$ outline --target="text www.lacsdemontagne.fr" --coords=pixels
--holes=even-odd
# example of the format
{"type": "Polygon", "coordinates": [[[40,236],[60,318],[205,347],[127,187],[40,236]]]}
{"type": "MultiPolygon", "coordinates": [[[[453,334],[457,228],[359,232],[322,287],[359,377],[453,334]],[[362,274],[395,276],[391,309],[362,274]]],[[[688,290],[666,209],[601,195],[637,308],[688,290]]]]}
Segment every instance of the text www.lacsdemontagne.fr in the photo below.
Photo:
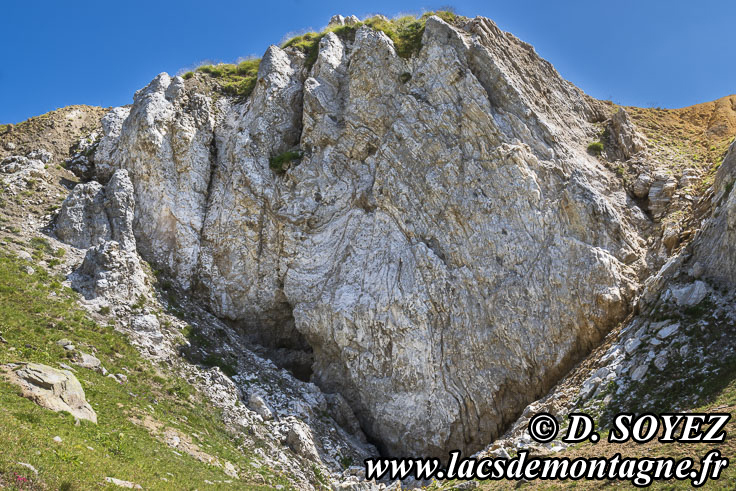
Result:
{"type": "Polygon", "coordinates": [[[700,466],[696,469],[694,460],[690,458],[675,459],[667,457],[659,458],[623,458],[619,453],[609,458],[600,457],[571,459],[564,457],[529,457],[528,452],[523,450],[512,458],[462,458],[459,451],[450,452],[447,467],[442,467],[440,460],[435,458],[419,458],[397,459],[375,458],[365,460],[366,476],[367,480],[387,478],[391,480],[413,478],[421,480],[431,479],[490,480],[571,480],[618,480],[629,481],[637,487],[647,486],[657,480],[690,480],[692,486],[700,487],[709,479],[718,479],[722,470],[728,466],[728,459],[721,457],[719,450],[712,450],[699,460],[700,466]]]}

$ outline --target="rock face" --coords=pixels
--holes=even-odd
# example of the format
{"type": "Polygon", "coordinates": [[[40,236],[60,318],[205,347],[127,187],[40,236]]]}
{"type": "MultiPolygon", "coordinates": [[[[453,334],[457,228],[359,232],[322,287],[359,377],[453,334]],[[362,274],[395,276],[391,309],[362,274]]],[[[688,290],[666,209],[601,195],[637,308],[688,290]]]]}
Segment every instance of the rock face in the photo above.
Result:
{"type": "Polygon", "coordinates": [[[97,243],[110,237],[110,227],[104,208],[104,189],[98,182],[93,182],[77,185],[72,192],[64,201],[56,223],[56,234],[60,240],[78,248],[88,248],[97,243]]]}
{"type": "MultiPolygon", "coordinates": [[[[733,245],[736,240],[736,200],[732,189],[736,178],[736,144],[732,144],[716,176],[710,198],[710,216],[704,216],[702,227],[691,242],[679,250],[654,274],[647,279],[637,302],[637,313],[608,335],[598,348],[578,365],[543,398],[527,407],[517,422],[511,426],[504,438],[493,444],[516,450],[528,447],[531,441],[526,431],[529,417],[536,412],[549,412],[563,422],[571,412],[583,412],[599,415],[598,427],[609,428],[616,414],[624,412],[647,412],[678,411],[700,406],[714,396],[702,388],[710,380],[727,372],[736,359],[736,341],[733,336],[733,327],[736,316],[736,256],[733,245]]],[[[549,442],[548,448],[565,444],[561,442],[549,442]]]]}
{"type": "Polygon", "coordinates": [[[112,177],[106,187],[95,181],[77,185],[63,203],[56,224],[55,231],[60,240],[73,246],[85,249],[109,240],[117,241],[124,250],[135,251],[135,241],[132,228],[134,203],[133,188],[126,170],[118,170],[112,177]]]}
{"type": "Polygon", "coordinates": [[[133,252],[124,250],[117,241],[107,241],[87,250],[82,264],[72,275],[72,285],[88,299],[100,297],[112,301],[119,300],[123,303],[127,303],[147,291],[147,283],[137,255],[133,252]]]}
{"type": "Polygon", "coordinates": [[[732,286],[736,283],[736,227],[736,193],[733,188],[736,181],[736,143],[732,143],[716,175],[713,186],[714,192],[713,200],[715,211],[712,217],[704,227],[695,248],[695,255],[698,260],[696,266],[705,272],[709,277],[722,284],[732,286]]]}
{"type": "Polygon", "coordinates": [[[645,148],[645,139],[637,130],[626,110],[622,108],[614,114],[608,127],[612,153],[614,158],[622,160],[627,160],[645,148]]]}
{"type": "Polygon", "coordinates": [[[69,370],[58,370],[45,365],[33,363],[18,366],[4,365],[0,369],[10,382],[20,386],[23,392],[23,396],[32,400],[40,406],[55,411],[65,411],[77,418],[97,423],[97,414],[86,401],[84,390],[75,376],[69,370]]]}
{"type": "Polygon", "coordinates": [[[136,251],[136,242],[133,232],[133,225],[135,201],[133,186],[125,169],[119,169],[114,172],[105,186],[95,181],[78,184],[64,201],[55,224],[55,233],[60,240],[75,247],[87,250],[81,266],[71,275],[72,285],[89,300],[97,298],[111,303],[127,303],[147,291],[146,279],[136,251]]]}
{"type": "Polygon", "coordinates": [[[658,219],[662,217],[666,211],[667,207],[673,196],[677,187],[677,181],[669,173],[663,172],[657,172],[654,176],[648,192],[649,210],[654,218],[658,219]]]}
{"type": "MultiPolygon", "coordinates": [[[[595,130],[596,111],[580,91],[564,80],[528,46],[481,17],[458,29],[433,16],[427,22],[419,54],[407,60],[398,56],[389,37],[363,26],[351,42],[331,33],[322,38],[317,62],[309,69],[301,52],[271,46],[263,57],[254,94],[244,104],[198,92],[196,83],[162,74],[137,93],[130,111],[116,109],[103,122],[104,135],[94,158],[104,177],[117,169],[127,170],[134,190],[135,210],[132,224],[140,254],[171,273],[181,287],[191,290],[211,311],[268,344],[314,350],[313,379],[324,391],[339,393],[354,410],[362,426],[388,453],[445,456],[449,449],[477,450],[493,438],[624,316],[637,289],[637,274],[623,259],[641,255],[637,226],[644,219],[622,191],[603,190],[608,172],[584,150],[595,130]],[[269,159],[295,147],[304,153],[301,163],[280,176],[269,169],[269,159]]],[[[110,241],[87,252],[113,258],[125,250],[105,249],[110,241]]],[[[95,288],[111,284],[104,277],[95,288]]]]}

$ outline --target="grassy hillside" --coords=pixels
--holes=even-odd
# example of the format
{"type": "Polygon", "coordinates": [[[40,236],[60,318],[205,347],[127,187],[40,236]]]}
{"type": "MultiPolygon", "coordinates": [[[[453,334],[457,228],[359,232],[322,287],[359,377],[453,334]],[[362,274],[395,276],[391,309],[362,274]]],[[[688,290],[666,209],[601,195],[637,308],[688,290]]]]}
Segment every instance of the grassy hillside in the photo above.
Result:
{"type": "MultiPolygon", "coordinates": [[[[70,339],[79,350],[95,354],[110,373],[126,375],[125,383],[78,366],[75,373],[98,416],[98,425],[82,421],[79,425],[70,414],[50,412],[19,396],[19,389],[4,381],[0,383],[0,484],[19,489],[94,489],[106,486],[105,477],[131,481],[148,489],[243,489],[271,488],[275,485],[289,483],[270,470],[253,465],[251,457],[225,429],[218,411],[202,400],[186,381],[165,373],[144,359],[113,326],[96,324],[76,303],[76,294],[43,268],[18,258],[0,247],[0,364],[34,361],[58,368],[61,363],[74,367],[66,350],[55,343],[62,338],[70,339]],[[190,438],[201,459],[169,447],[164,434],[190,438]],[[230,477],[223,470],[226,461],[232,463],[241,478],[230,477]],[[38,471],[37,475],[20,463],[30,464],[38,471]]],[[[35,241],[35,259],[53,261],[59,254],[42,241],[35,241]]]]}

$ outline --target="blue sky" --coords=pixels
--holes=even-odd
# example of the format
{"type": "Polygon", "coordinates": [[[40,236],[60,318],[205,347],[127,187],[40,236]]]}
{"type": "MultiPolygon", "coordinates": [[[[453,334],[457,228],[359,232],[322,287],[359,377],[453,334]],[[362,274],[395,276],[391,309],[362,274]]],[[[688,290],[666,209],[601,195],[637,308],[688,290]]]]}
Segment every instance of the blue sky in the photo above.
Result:
{"type": "MultiPolygon", "coordinates": [[[[3,39],[0,54],[0,123],[13,123],[72,103],[111,106],[130,103],[134,92],[163,70],[173,74],[205,60],[229,62],[246,55],[261,55],[269,44],[279,43],[287,33],[323,27],[333,13],[364,15],[372,13],[394,14],[435,9],[447,3],[406,0],[360,2],[270,1],[266,2],[179,0],[175,1],[137,0],[113,1],[3,0],[0,30],[3,39]]],[[[733,34],[736,23],[736,3],[731,0],[667,1],[628,0],[606,1],[553,1],[547,0],[469,1],[457,0],[452,4],[458,13],[468,16],[482,15],[493,19],[501,28],[534,45],[538,53],[555,65],[562,75],[593,96],[627,105],[681,107],[736,93],[736,69],[733,34]]]]}

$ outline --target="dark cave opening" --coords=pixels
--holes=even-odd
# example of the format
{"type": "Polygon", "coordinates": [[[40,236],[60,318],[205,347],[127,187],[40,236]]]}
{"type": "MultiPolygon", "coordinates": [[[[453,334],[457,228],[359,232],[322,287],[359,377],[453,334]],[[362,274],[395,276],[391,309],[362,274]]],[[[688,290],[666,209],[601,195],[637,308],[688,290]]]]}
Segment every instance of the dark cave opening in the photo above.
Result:
{"type": "Polygon", "coordinates": [[[310,382],[312,377],[313,351],[306,339],[296,328],[291,306],[287,302],[283,302],[265,314],[247,320],[225,321],[242,335],[251,349],[258,355],[270,360],[279,368],[288,370],[296,378],[305,382],[310,382]]]}

